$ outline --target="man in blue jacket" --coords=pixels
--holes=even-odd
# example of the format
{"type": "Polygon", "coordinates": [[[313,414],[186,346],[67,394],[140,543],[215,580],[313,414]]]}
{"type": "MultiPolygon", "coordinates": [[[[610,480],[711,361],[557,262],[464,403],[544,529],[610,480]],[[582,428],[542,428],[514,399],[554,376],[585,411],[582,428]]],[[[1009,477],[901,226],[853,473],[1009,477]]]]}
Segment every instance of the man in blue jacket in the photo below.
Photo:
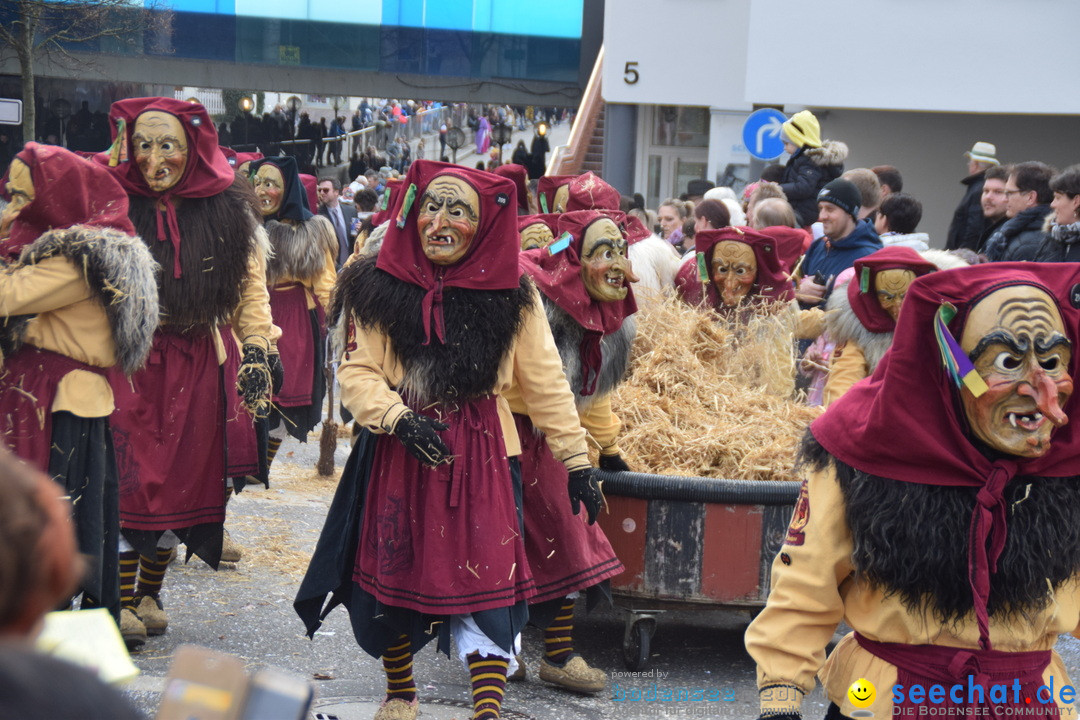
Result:
{"type": "Polygon", "coordinates": [[[848,180],[836,179],[825,185],[818,194],[818,220],[823,224],[824,236],[813,243],[807,252],[803,261],[800,280],[796,296],[803,308],[821,305],[827,300],[835,279],[842,271],[852,266],[857,259],[881,249],[882,244],[871,223],[857,220],[862,196],[856,186],[848,180]]]}

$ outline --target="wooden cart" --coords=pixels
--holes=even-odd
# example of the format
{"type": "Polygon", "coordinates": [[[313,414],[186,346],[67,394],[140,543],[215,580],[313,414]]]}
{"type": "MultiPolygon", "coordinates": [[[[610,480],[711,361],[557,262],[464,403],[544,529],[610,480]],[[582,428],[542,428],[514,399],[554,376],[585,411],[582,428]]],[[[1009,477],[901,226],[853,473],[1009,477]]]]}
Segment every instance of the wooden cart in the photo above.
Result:
{"type": "Polygon", "coordinates": [[[626,570],[610,582],[618,606],[626,611],[623,651],[627,668],[638,671],[647,664],[658,611],[710,606],[761,608],[768,595],[771,564],[784,539],[799,492],[799,482],[732,480],[600,471],[608,507],[598,520],[626,570]]]}

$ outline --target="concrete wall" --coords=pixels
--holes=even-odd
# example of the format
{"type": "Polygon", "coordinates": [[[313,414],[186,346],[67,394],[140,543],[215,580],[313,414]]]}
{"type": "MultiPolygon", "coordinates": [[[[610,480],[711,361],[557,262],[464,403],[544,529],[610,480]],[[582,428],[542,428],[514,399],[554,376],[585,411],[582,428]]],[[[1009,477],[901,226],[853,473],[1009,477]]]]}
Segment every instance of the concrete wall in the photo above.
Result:
{"type": "Polygon", "coordinates": [[[962,155],[977,140],[993,142],[1003,163],[1039,160],[1060,168],[1080,162],[1080,118],[1073,116],[991,115],[943,113],[888,112],[855,110],[814,110],[821,123],[823,137],[844,141],[851,148],[846,168],[891,164],[900,169],[904,179],[904,190],[923,202],[924,214],[919,230],[929,233],[935,246],[943,247],[951,216],[964,191],[960,181],[966,174],[966,158],[962,155]]]}

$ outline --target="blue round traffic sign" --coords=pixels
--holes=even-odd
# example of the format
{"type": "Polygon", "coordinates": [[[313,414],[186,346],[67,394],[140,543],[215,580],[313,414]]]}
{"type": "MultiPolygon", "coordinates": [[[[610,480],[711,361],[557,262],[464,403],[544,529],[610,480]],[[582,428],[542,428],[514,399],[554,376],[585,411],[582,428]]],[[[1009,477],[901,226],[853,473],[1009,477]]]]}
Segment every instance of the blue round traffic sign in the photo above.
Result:
{"type": "Polygon", "coordinates": [[[771,160],[780,156],[784,151],[781,129],[787,118],[782,112],[772,108],[765,108],[752,112],[745,122],[743,128],[743,143],[751,155],[757,158],[765,160],[771,160]]]}

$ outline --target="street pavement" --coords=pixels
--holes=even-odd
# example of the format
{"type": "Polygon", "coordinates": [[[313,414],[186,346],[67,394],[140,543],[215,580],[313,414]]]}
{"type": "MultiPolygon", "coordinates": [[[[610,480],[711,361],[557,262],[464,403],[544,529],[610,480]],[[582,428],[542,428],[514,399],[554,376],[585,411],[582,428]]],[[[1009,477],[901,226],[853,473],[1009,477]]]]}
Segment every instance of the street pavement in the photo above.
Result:
{"type": "MultiPolygon", "coordinates": [[[[197,644],[241,658],[250,671],[271,665],[311,680],[318,694],[312,711],[344,720],[371,720],[385,689],[381,663],[361,652],[353,639],[346,611],[335,608],[313,640],[308,640],[291,604],[322,525],[337,478],[320,478],[313,468],[318,454],[318,429],[306,444],[287,439],[272,469],[270,488],[250,487],[229,503],[227,527],[246,553],[242,561],[214,572],[195,558],[189,563],[175,562],[167,573],[162,596],[171,621],[167,634],[152,639],[132,658],[143,674],[126,687],[133,700],[151,716],[156,710],[173,653],[182,644],[197,644]]],[[[549,687],[535,677],[543,643],[539,633],[530,628],[523,639],[530,679],[508,686],[503,717],[545,720],[583,720],[655,718],[754,718],[758,716],[753,664],[743,649],[742,634],[750,617],[744,612],[713,607],[658,614],[649,665],[638,675],[630,674],[623,663],[622,641],[625,615],[619,608],[600,611],[586,617],[580,602],[576,623],[577,648],[592,664],[609,672],[609,690],[594,697],[577,695],[549,687]],[[715,692],[718,701],[649,701],[651,689],[715,692]]],[[[415,672],[421,699],[421,717],[436,720],[469,720],[468,674],[458,661],[436,653],[432,644],[416,655],[415,672]]],[[[1073,678],[1080,677],[1080,642],[1064,637],[1057,645],[1073,678]]],[[[826,708],[819,688],[805,702],[804,717],[823,717],[826,708]]],[[[338,439],[335,473],[340,472],[349,452],[348,438],[338,439]]]]}

